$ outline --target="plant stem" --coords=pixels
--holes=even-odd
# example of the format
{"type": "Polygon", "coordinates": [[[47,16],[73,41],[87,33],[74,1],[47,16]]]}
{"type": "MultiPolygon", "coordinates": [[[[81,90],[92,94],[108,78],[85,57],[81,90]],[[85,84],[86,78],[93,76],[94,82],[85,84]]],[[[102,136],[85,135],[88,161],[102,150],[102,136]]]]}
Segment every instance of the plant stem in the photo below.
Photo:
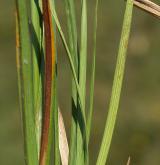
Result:
{"type": "MultiPolygon", "coordinates": [[[[56,92],[56,82],[55,78],[56,78],[55,72],[56,74],[55,66],[56,68],[55,46],[54,33],[53,29],[52,20],[49,1],[44,0],[42,1],[43,13],[44,24],[45,44],[45,74],[44,93],[44,108],[43,117],[42,134],[41,142],[40,157],[40,165],[49,165],[50,163],[51,148],[52,140],[51,141],[53,129],[54,128],[54,134],[56,135],[55,139],[56,143],[55,146],[55,150],[57,147],[57,141],[58,137],[57,130],[58,121],[56,120],[58,117],[56,102],[57,93],[56,92]],[[52,121],[53,117],[53,116],[51,115],[54,114],[54,127],[52,121]],[[52,113],[52,108],[54,112],[55,113],[52,113]]],[[[55,159],[56,165],[58,165],[57,150],[56,150],[55,155],[55,159]]]]}

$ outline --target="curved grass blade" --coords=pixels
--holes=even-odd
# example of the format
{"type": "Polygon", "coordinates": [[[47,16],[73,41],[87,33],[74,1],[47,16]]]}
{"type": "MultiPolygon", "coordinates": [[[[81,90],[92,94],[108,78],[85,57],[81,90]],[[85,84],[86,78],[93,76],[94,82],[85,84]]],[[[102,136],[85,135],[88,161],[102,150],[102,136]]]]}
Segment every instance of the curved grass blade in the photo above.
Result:
{"type": "MultiPolygon", "coordinates": [[[[79,84],[81,95],[82,107],[80,107],[85,119],[85,112],[86,94],[86,79],[87,61],[87,4],[86,0],[82,0],[81,2],[82,4],[81,21],[81,36],[80,55],[79,59],[80,59],[79,79],[79,84]]],[[[79,122],[77,132],[77,160],[76,160],[79,164],[83,164],[87,163],[88,159],[88,153],[87,140],[84,134],[83,133],[83,129],[87,129],[79,122]]]]}
{"type": "Polygon", "coordinates": [[[123,26],[122,30],[121,39],[120,43],[119,50],[116,67],[113,85],[109,110],[104,133],[103,138],[101,145],[100,151],[98,156],[97,165],[105,165],[108,155],[112,138],[115,125],[120,98],[121,91],[123,78],[124,77],[124,73],[126,57],[128,43],[131,25],[132,16],[133,4],[133,0],[127,0],[126,9],[125,13],[123,26]]]}
{"type": "Polygon", "coordinates": [[[32,58],[31,41],[29,28],[28,17],[27,5],[25,0],[16,0],[16,5],[18,16],[19,41],[20,45],[19,54],[20,52],[19,59],[19,67],[18,71],[19,75],[19,85],[21,89],[19,90],[21,94],[20,93],[21,101],[21,106],[23,125],[24,138],[25,158],[26,164],[38,164],[38,153],[37,149],[36,130],[34,114],[34,105],[33,101],[34,99],[33,88],[33,84],[32,77],[33,79],[32,64],[32,58]]]}
{"type": "MultiPolygon", "coordinates": [[[[67,18],[67,24],[69,40],[69,47],[71,54],[74,66],[76,72],[76,76],[79,77],[79,64],[77,44],[77,32],[76,17],[74,0],[64,0],[65,2],[65,6],[67,18]]],[[[78,120],[77,122],[78,116],[78,100],[76,86],[73,75],[71,75],[72,77],[72,113],[71,130],[70,146],[69,163],[71,165],[75,165],[76,163],[77,149],[77,132],[78,120]]]]}
{"type": "Polygon", "coordinates": [[[80,104],[82,107],[82,99],[80,90],[77,76],[76,75],[76,71],[74,67],[74,64],[72,59],[71,52],[70,53],[69,48],[67,44],[66,40],[64,36],[64,34],[62,30],[57,16],[52,0],[50,0],[51,4],[51,10],[52,16],[53,16],[57,27],[60,35],[62,39],[64,46],[66,50],[69,61],[69,62],[71,69],[73,75],[77,90],[78,94],[80,98],[80,104]]]}

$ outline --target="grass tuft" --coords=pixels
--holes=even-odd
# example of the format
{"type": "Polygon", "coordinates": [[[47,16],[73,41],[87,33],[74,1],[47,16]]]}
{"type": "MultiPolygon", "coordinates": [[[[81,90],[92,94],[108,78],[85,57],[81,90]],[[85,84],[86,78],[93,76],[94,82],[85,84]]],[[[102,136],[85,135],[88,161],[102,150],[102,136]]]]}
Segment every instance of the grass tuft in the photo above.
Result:
{"type": "MultiPolygon", "coordinates": [[[[77,12],[74,0],[64,0],[64,4],[67,18],[67,23],[68,41],[66,38],[61,27],[56,10],[56,3],[52,0],[36,0],[27,2],[26,0],[16,0],[17,15],[16,16],[16,24],[17,28],[16,33],[17,66],[19,89],[20,105],[23,123],[25,156],[27,165],[49,165],[53,163],[56,165],[62,164],[63,165],[89,165],[89,146],[94,106],[94,96],[96,61],[96,56],[98,16],[98,8],[99,0],[95,1],[94,19],[93,28],[93,44],[92,67],[90,85],[90,99],[89,106],[86,106],[86,92],[88,44],[88,17],[87,12],[89,8],[86,0],[81,0],[80,23],[81,31],[79,35],[77,28],[77,12]],[[71,113],[72,117],[71,125],[70,146],[69,148],[64,125],[62,115],[59,109],[58,94],[58,73],[57,66],[58,60],[56,40],[56,35],[59,35],[65,48],[71,72],[71,82],[72,86],[71,93],[71,113]],[[59,33],[56,34],[56,27],[59,33]],[[90,107],[87,112],[86,107],[90,107]]],[[[123,25],[118,54],[109,109],[103,138],[97,161],[97,165],[102,165],[106,163],[113,135],[120,99],[122,85],[124,74],[126,57],[132,18],[133,2],[132,0],[127,0],[126,8],[123,25]]]]}

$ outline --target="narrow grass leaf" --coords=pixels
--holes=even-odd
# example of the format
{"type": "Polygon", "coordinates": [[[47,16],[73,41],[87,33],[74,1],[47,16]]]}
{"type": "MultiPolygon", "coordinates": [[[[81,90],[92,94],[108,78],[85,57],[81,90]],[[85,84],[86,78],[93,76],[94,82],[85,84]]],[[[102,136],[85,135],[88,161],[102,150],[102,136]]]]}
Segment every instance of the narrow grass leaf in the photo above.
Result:
{"type": "Polygon", "coordinates": [[[80,88],[81,90],[83,111],[85,110],[85,106],[86,90],[86,73],[87,65],[86,67],[87,63],[87,7],[86,0],[83,0],[82,3],[82,8],[81,25],[81,39],[80,56],[80,79],[79,77],[80,81],[80,88]]]}
{"type": "Polygon", "coordinates": [[[20,46],[20,35],[19,37],[20,33],[19,28],[18,16],[17,9],[16,10],[15,16],[16,18],[16,65],[17,69],[18,83],[19,100],[20,111],[21,109],[22,111],[22,106],[23,108],[22,103],[22,86],[21,82],[22,84],[21,77],[22,79],[21,74],[21,61],[20,46]]]}
{"type": "MultiPolygon", "coordinates": [[[[86,79],[87,61],[87,4],[86,0],[82,0],[81,2],[82,4],[81,21],[81,30],[80,53],[80,58],[79,83],[80,90],[82,98],[82,104],[81,111],[84,115],[84,119],[85,117],[85,112],[86,94],[86,79]]],[[[79,122],[77,132],[77,159],[76,161],[80,164],[85,164],[88,159],[88,149],[85,142],[86,142],[86,134],[85,136],[82,130],[87,128],[84,128],[83,124],[80,123],[80,119],[79,122]]]]}
{"type": "MultiPolygon", "coordinates": [[[[67,26],[69,41],[69,47],[76,72],[76,76],[79,77],[79,73],[78,68],[79,65],[77,43],[77,32],[76,17],[74,0],[64,0],[65,4],[66,13],[67,17],[67,26]]],[[[70,147],[69,163],[70,165],[74,165],[76,164],[77,146],[77,132],[78,120],[77,122],[78,114],[78,101],[76,85],[74,79],[73,75],[71,75],[72,83],[72,113],[71,130],[70,147]]]]}
{"type": "Polygon", "coordinates": [[[40,65],[41,65],[41,59],[43,62],[43,55],[41,49],[42,49],[41,40],[41,18],[40,4],[40,1],[36,0],[32,0],[30,1],[31,7],[31,21],[30,28],[32,40],[32,53],[33,71],[33,83],[34,101],[35,116],[36,126],[36,133],[37,137],[38,151],[40,150],[40,143],[41,131],[42,105],[42,100],[41,102],[42,96],[42,81],[40,65]]]}
{"type": "Polygon", "coordinates": [[[74,64],[72,58],[71,53],[67,44],[64,34],[62,30],[58,19],[57,14],[54,7],[53,3],[52,1],[54,0],[50,0],[51,6],[51,10],[52,16],[53,16],[57,27],[60,35],[62,39],[64,46],[66,50],[69,61],[69,62],[71,69],[74,79],[78,93],[78,94],[80,98],[80,103],[82,107],[82,97],[81,97],[79,85],[77,76],[76,75],[76,71],[74,67],[74,64]]]}
{"type": "Polygon", "coordinates": [[[16,3],[17,10],[18,16],[19,37],[20,47],[20,59],[19,63],[20,65],[20,70],[18,71],[20,74],[19,81],[22,81],[18,84],[22,84],[20,85],[21,91],[20,89],[21,95],[20,93],[21,101],[22,105],[21,105],[23,125],[24,135],[25,148],[25,152],[26,164],[38,164],[38,153],[37,149],[36,130],[34,114],[34,104],[33,100],[34,100],[33,88],[33,84],[32,77],[33,79],[32,64],[32,51],[30,33],[28,20],[29,20],[27,5],[25,0],[17,0],[16,3]]]}
{"type": "Polygon", "coordinates": [[[94,96],[94,91],[95,81],[95,77],[96,61],[96,53],[97,37],[97,22],[98,6],[99,0],[96,0],[95,10],[94,17],[94,24],[93,28],[94,26],[93,37],[93,52],[92,67],[91,75],[90,90],[90,100],[89,109],[87,121],[87,143],[89,143],[91,128],[92,120],[93,112],[94,96]]]}
{"type": "Polygon", "coordinates": [[[98,156],[97,165],[105,165],[108,155],[112,138],[115,125],[120,98],[121,91],[123,78],[124,76],[125,65],[127,49],[130,31],[131,25],[132,16],[133,4],[133,0],[128,0],[126,5],[126,9],[125,13],[123,26],[122,31],[120,44],[119,48],[119,52],[118,54],[116,67],[114,79],[112,91],[110,104],[109,109],[109,111],[107,119],[104,133],[103,138],[101,145],[100,151],[98,156]]]}

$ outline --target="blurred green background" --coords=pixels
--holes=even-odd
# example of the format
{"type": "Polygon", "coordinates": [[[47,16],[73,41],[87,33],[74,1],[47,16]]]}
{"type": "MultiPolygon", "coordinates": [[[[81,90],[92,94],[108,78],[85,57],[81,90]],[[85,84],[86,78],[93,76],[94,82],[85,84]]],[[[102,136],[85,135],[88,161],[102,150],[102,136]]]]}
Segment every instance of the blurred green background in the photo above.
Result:
{"type": "MultiPolygon", "coordinates": [[[[109,156],[108,165],[125,165],[129,156],[131,156],[131,165],[160,165],[160,76],[160,21],[146,13],[135,8],[132,26],[126,69],[118,118],[109,156]]],[[[18,95],[15,50],[15,41],[14,0],[3,0],[0,6],[0,113],[0,165],[24,165],[23,146],[23,139],[20,112],[18,106],[18,95]]],[[[117,53],[120,36],[125,4],[124,0],[100,0],[98,23],[97,65],[96,75],[95,102],[94,121],[90,146],[91,162],[94,165],[97,155],[103,131],[109,103],[117,53]]],[[[58,40],[59,74],[59,103],[64,115],[65,122],[69,136],[70,118],[70,73],[64,50],[62,49],[62,45],[58,40]]],[[[90,73],[92,46],[92,32],[93,16],[94,0],[88,1],[89,35],[88,81],[90,77],[90,73]]],[[[60,20],[65,32],[66,26],[65,15],[63,1],[59,1],[57,8],[60,20]]],[[[77,13],[81,10],[77,4],[77,13]]]]}

